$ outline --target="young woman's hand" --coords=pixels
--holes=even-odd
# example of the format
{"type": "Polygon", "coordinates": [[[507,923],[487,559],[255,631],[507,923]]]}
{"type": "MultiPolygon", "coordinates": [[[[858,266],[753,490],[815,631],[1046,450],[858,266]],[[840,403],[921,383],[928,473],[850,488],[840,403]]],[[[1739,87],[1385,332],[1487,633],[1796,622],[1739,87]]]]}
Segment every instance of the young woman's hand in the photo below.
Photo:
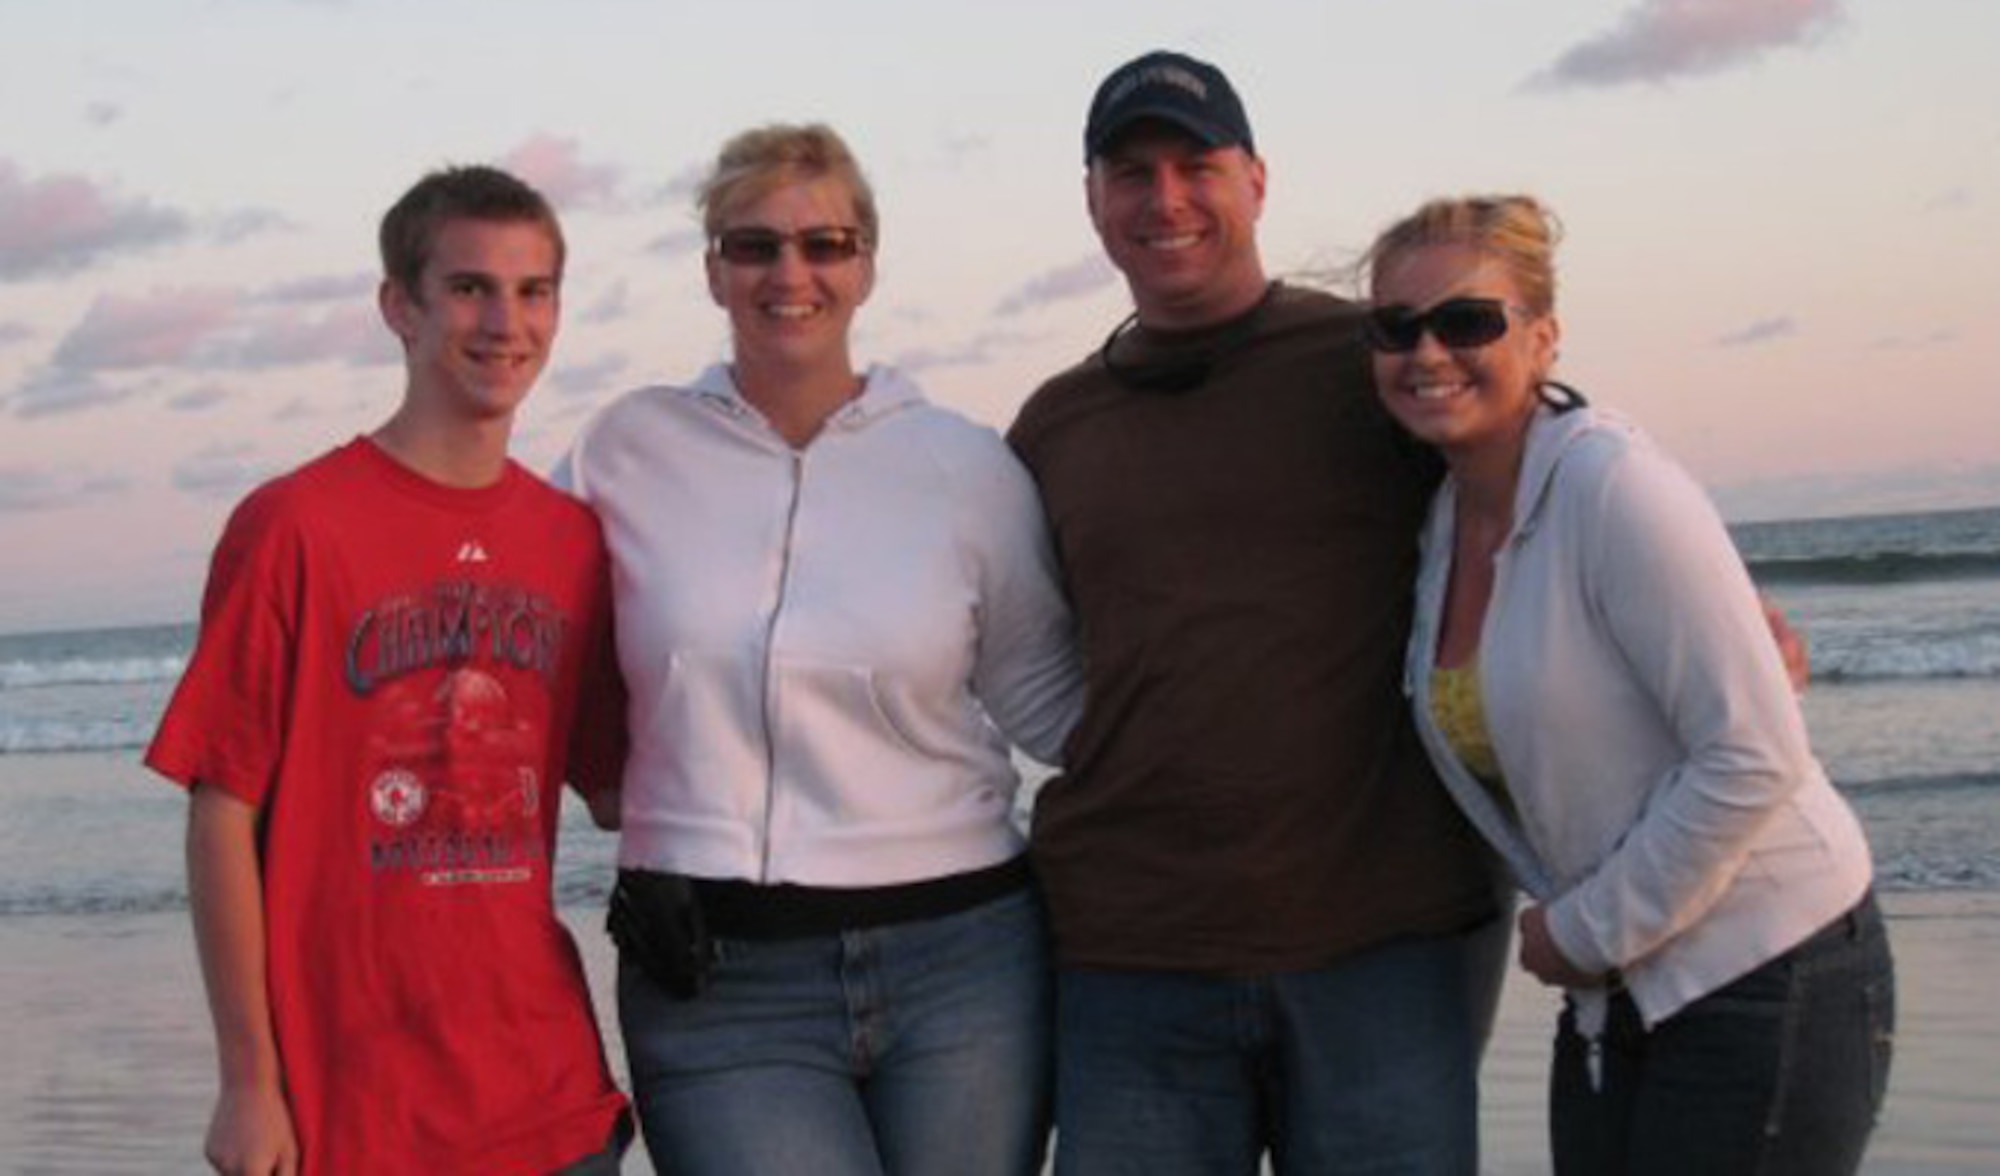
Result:
{"type": "Polygon", "coordinates": [[[1603,977],[1581,971],[1565,957],[1555,943],[1548,929],[1545,909],[1537,905],[1524,908],[1517,919],[1520,941],[1519,957],[1522,967],[1547,985],[1566,988],[1590,988],[1599,986],[1603,977]]]}

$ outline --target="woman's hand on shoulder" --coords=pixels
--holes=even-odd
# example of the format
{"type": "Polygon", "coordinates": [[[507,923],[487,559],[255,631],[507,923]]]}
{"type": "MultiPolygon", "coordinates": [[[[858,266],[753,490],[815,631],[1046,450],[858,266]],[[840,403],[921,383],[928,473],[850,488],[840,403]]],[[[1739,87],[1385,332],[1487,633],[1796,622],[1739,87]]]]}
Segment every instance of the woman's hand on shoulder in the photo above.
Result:
{"type": "Polygon", "coordinates": [[[1810,680],[1810,660],[1808,647],[1803,636],[1789,621],[1783,610],[1767,595],[1759,593],[1759,602],[1764,618],[1778,649],[1794,693],[1803,694],[1807,688],[1810,680]]]}

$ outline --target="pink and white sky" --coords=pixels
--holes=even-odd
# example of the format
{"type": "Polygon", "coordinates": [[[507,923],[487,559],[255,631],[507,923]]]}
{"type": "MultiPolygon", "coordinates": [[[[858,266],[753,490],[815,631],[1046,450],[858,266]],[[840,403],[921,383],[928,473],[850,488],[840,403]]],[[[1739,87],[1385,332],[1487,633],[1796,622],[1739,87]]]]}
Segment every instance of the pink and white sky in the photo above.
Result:
{"type": "Polygon", "coordinates": [[[0,0],[0,631],[189,619],[221,520],[249,486],[379,422],[401,392],[398,354],[374,315],[373,229],[381,211],[422,171],[445,162],[500,161],[541,183],[562,208],[572,245],[563,339],[516,433],[519,456],[545,469],[586,414],[626,387],[686,376],[724,353],[727,328],[703,290],[689,186],[724,137],[762,120],[826,119],[848,135],[876,183],[886,221],[877,293],[857,326],[859,355],[913,369],[939,400],[1001,427],[1040,378],[1092,349],[1128,306],[1083,216],[1080,136],[1084,105],[1106,70],[1150,47],[1178,47],[1222,64],[1244,95],[1272,181],[1261,237],[1273,273],[1322,270],[1347,260],[1383,224],[1428,196],[1479,190],[1537,192],[1563,215],[1564,377],[1651,427],[1739,518],[2000,503],[2000,334],[1982,325],[2000,295],[2000,9],[1988,0],[1415,0],[1113,0],[1109,3],[765,0],[683,6],[626,0],[0,0]]]}

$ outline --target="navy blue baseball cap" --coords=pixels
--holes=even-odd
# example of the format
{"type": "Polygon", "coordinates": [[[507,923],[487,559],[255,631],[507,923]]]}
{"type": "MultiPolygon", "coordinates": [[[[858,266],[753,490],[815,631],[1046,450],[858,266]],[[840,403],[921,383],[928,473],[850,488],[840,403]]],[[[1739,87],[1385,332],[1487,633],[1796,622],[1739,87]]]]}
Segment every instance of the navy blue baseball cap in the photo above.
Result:
{"type": "Polygon", "coordinates": [[[1114,139],[1140,120],[1157,119],[1178,127],[1211,149],[1239,145],[1254,155],[1254,141],[1241,101],[1225,75],[1211,64],[1180,53],[1161,50],[1145,54],[1117,68],[1099,85],[1090,107],[1084,135],[1086,163],[1102,154],[1114,139]]]}

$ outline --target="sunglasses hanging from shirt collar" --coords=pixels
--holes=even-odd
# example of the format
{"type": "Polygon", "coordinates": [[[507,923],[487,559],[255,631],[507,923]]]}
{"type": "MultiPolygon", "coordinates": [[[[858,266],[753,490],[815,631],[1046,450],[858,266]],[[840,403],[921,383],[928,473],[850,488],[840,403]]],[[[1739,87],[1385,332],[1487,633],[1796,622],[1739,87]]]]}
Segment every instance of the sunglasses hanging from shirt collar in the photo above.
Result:
{"type": "Polygon", "coordinates": [[[1120,360],[1116,354],[1121,344],[1142,330],[1136,310],[1112,329],[1097,353],[1106,372],[1123,387],[1146,392],[1185,393],[1205,384],[1219,364],[1236,353],[1255,337],[1262,313],[1278,286],[1273,281],[1252,308],[1205,338],[1179,343],[1143,336],[1134,341],[1156,352],[1133,361],[1120,360]]]}

